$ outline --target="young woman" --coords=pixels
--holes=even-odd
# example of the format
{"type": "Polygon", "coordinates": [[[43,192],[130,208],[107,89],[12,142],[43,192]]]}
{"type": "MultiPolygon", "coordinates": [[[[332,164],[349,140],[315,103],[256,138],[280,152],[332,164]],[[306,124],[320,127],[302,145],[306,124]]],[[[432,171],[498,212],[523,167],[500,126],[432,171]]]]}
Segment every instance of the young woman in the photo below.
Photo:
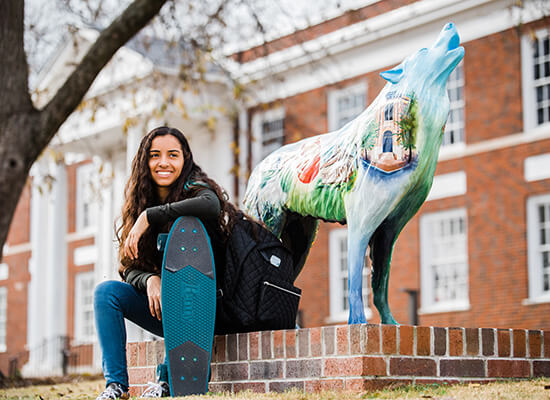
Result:
{"type": "MultiPolygon", "coordinates": [[[[124,317],[156,335],[162,336],[161,282],[160,275],[163,255],[156,248],[157,234],[168,232],[172,222],[178,217],[184,215],[194,216],[201,219],[211,240],[216,265],[224,265],[224,243],[237,212],[236,208],[230,203],[219,185],[209,178],[194,161],[188,142],[182,133],[174,128],[160,127],[151,131],[142,139],[138,152],[133,161],[131,176],[126,186],[122,217],[122,225],[117,232],[121,265],[119,272],[124,281],[107,281],[98,285],[94,294],[94,307],[97,331],[102,352],[103,373],[106,380],[106,389],[96,399],[128,399],[128,376],[126,360],[126,334],[124,317]]],[[[160,397],[169,395],[167,367],[162,363],[157,369],[157,384],[151,384],[144,397],[160,397]]]]}

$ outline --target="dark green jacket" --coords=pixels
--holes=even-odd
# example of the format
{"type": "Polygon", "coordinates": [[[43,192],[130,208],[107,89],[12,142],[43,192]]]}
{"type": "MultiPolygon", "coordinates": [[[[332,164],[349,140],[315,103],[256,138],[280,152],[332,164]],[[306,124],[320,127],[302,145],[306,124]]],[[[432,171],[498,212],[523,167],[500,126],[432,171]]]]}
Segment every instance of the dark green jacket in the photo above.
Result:
{"type": "MultiPolygon", "coordinates": [[[[211,239],[216,238],[217,234],[218,217],[221,211],[220,201],[213,190],[204,187],[195,197],[176,202],[148,208],[146,209],[147,219],[149,223],[152,227],[161,226],[182,216],[194,216],[201,219],[211,239]]],[[[146,292],[148,278],[158,273],[148,272],[130,268],[125,271],[124,276],[125,281],[131,284],[137,289],[141,291],[146,292]]],[[[223,245],[216,240],[212,240],[212,245],[215,257],[216,263],[222,262],[223,250],[223,245]]]]}

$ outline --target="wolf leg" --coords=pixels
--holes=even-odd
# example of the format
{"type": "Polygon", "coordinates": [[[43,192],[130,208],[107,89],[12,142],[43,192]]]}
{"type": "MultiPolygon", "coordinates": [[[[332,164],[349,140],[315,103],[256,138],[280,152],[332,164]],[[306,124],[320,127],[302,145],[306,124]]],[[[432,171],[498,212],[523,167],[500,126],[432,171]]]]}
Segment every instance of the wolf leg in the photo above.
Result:
{"type": "Polygon", "coordinates": [[[370,257],[372,261],[372,280],[373,302],[379,312],[382,324],[397,324],[390,310],[388,302],[388,287],[391,258],[395,241],[398,234],[386,220],[377,229],[373,235],[370,242],[370,257]]]}
{"type": "Polygon", "coordinates": [[[420,207],[425,199],[430,189],[429,182],[424,181],[409,192],[390,214],[376,229],[370,241],[370,255],[372,262],[372,280],[373,302],[378,310],[383,324],[397,324],[390,310],[388,303],[388,292],[390,267],[391,259],[395,242],[400,233],[409,220],[413,217],[420,207]]]}
{"type": "Polygon", "coordinates": [[[292,253],[294,269],[294,278],[297,278],[303,267],[319,226],[319,221],[312,217],[304,216],[287,211],[286,221],[285,223],[280,237],[283,243],[292,253]]]}
{"type": "Polygon", "coordinates": [[[353,230],[351,225],[348,230],[348,278],[349,300],[349,316],[348,323],[353,324],[366,323],[362,293],[362,280],[365,255],[370,235],[364,236],[353,230]]]}

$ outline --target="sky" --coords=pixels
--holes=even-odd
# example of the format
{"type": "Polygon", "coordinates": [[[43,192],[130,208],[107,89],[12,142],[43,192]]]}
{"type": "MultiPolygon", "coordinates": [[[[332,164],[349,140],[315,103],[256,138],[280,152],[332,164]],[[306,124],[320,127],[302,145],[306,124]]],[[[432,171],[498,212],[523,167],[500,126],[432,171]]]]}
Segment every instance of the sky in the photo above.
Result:
{"type": "MultiPolygon", "coordinates": [[[[247,48],[320,22],[338,15],[346,11],[377,2],[376,0],[307,0],[225,0],[176,0],[174,10],[167,4],[163,9],[166,23],[160,23],[158,19],[146,29],[148,34],[156,36],[173,36],[177,35],[192,36],[204,27],[205,15],[218,8],[221,1],[231,4],[231,8],[226,8],[224,19],[225,26],[211,24],[206,28],[214,36],[223,31],[223,52],[228,53],[247,48]],[[260,34],[255,23],[255,18],[260,21],[265,30],[265,34],[260,34]]],[[[25,9],[26,37],[26,47],[31,73],[31,83],[40,69],[55,52],[57,47],[78,27],[94,25],[100,28],[107,26],[115,16],[121,13],[132,0],[26,0],[25,9]],[[103,12],[95,18],[94,13],[101,2],[103,12]]]]}

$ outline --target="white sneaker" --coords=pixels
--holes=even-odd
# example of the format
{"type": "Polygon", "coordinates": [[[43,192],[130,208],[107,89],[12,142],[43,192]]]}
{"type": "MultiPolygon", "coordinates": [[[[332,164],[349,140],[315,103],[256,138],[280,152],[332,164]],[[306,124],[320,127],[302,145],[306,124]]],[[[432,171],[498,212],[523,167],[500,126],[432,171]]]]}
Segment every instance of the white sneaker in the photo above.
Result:
{"type": "Polygon", "coordinates": [[[126,393],[123,388],[120,384],[112,382],[105,389],[95,400],[124,400],[129,399],[129,395],[127,391],[126,393]]]}
{"type": "Polygon", "coordinates": [[[141,396],[141,398],[155,398],[166,397],[170,396],[170,391],[169,386],[167,382],[157,382],[159,383],[148,382],[148,386],[141,396]]]}

